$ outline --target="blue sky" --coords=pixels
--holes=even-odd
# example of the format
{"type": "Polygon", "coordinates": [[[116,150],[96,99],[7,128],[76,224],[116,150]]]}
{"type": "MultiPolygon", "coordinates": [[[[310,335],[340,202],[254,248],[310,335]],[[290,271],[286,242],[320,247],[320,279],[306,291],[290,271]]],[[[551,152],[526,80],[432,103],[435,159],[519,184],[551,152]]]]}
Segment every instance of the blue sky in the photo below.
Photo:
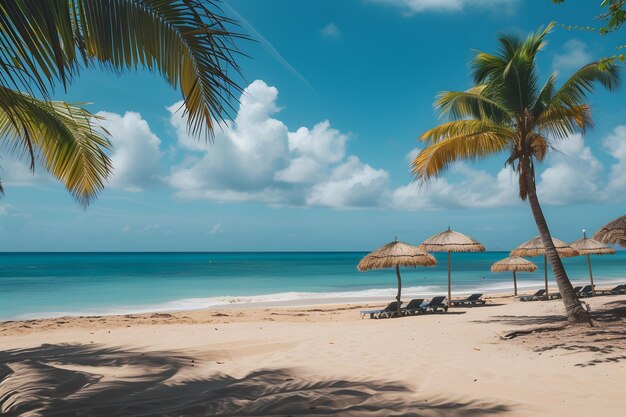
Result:
{"type": "MultiPolygon", "coordinates": [[[[242,21],[242,30],[259,41],[239,44],[251,58],[240,59],[246,91],[234,123],[226,124],[211,146],[187,136],[180,113],[173,113],[181,96],[155,75],[141,71],[118,76],[98,70],[85,71],[65,92],[58,90],[55,98],[77,102],[91,102],[89,110],[103,114],[115,148],[112,156],[116,170],[107,190],[84,212],[63,189],[40,169],[29,175],[25,164],[3,153],[0,174],[8,193],[0,201],[0,251],[177,251],[370,250],[396,237],[413,244],[450,226],[483,242],[489,250],[506,250],[537,234],[530,211],[517,197],[515,186],[500,157],[473,164],[459,164],[426,189],[415,189],[407,162],[419,146],[416,136],[438,122],[431,105],[438,91],[466,89],[471,85],[466,65],[474,50],[494,51],[498,32],[528,33],[553,20],[575,24],[592,24],[598,1],[554,6],[549,0],[528,2],[517,0],[362,0],[346,1],[232,0],[225,11],[242,21]]],[[[591,231],[624,212],[626,182],[626,109],[623,89],[614,93],[600,91],[590,98],[596,127],[584,137],[572,137],[539,171],[539,192],[553,235],[567,241],[578,238],[583,227],[591,231]]],[[[558,70],[561,79],[589,60],[612,54],[622,33],[601,37],[593,33],[566,31],[556,28],[539,60],[543,75],[558,70]]]]}

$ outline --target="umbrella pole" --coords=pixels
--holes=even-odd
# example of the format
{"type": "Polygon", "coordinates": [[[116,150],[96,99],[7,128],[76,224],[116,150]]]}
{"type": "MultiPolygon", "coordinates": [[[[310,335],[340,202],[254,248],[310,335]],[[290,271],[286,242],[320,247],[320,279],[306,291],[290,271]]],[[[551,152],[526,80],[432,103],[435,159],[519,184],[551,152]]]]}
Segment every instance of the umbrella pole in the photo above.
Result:
{"type": "Polygon", "coordinates": [[[397,312],[399,318],[401,314],[401,291],[402,287],[401,282],[401,277],[399,269],[399,265],[396,265],[396,273],[398,286],[397,297],[396,296],[397,302],[397,312]]]}
{"type": "Polygon", "coordinates": [[[548,291],[548,257],[544,252],[543,257],[543,272],[545,276],[546,284],[546,296],[547,298],[549,294],[548,291]]]}
{"type": "Polygon", "coordinates": [[[589,270],[590,280],[592,291],[592,295],[595,296],[595,287],[593,279],[592,269],[590,260],[590,256],[591,255],[587,254],[587,261],[589,270]]]}
{"type": "Polygon", "coordinates": [[[518,293],[517,290],[516,273],[517,272],[513,271],[514,288],[514,294],[516,297],[518,293]]]}
{"type": "Polygon", "coordinates": [[[451,267],[450,269],[451,263],[451,253],[452,252],[448,251],[448,258],[447,262],[448,272],[448,306],[451,306],[451,267]]]}

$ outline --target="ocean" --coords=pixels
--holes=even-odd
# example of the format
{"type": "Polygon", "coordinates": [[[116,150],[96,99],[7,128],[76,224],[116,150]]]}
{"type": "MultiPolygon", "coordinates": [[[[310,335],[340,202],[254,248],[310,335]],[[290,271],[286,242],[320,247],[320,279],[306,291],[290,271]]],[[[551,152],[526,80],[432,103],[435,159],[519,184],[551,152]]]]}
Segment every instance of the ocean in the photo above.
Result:
{"type": "MultiPolygon", "coordinates": [[[[96,315],[206,308],[211,306],[260,305],[275,303],[308,303],[341,300],[392,300],[397,290],[394,270],[382,270],[360,273],[355,267],[366,252],[316,253],[283,252],[279,253],[0,253],[0,320],[6,320],[89,314],[96,315]]],[[[490,273],[490,265],[507,256],[508,252],[486,252],[482,253],[456,253],[452,255],[453,296],[477,292],[513,292],[512,273],[490,273]]],[[[406,297],[444,295],[447,290],[446,253],[435,254],[439,264],[432,268],[402,268],[403,293],[406,297]]],[[[626,251],[614,255],[592,256],[593,275],[599,288],[617,283],[626,283],[626,251]]],[[[570,279],[577,284],[589,283],[586,257],[563,259],[570,279]]],[[[543,257],[531,259],[540,267],[535,273],[518,273],[518,287],[521,291],[543,287],[543,257]]]]}

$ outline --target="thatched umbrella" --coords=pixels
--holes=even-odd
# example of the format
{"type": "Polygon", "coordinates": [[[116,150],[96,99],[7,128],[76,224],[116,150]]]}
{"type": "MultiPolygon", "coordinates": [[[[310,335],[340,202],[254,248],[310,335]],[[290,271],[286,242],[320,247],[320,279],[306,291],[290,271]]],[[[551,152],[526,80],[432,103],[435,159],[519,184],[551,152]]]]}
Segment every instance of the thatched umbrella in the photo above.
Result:
{"type": "Polygon", "coordinates": [[[517,291],[516,272],[532,272],[536,271],[537,267],[534,263],[521,257],[517,256],[511,256],[494,263],[491,267],[491,272],[506,272],[508,271],[513,272],[514,290],[514,294],[516,297],[518,293],[517,291]]]}
{"type": "Polygon", "coordinates": [[[615,254],[615,250],[603,243],[597,240],[588,238],[586,236],[586,232],[583,228],[583,238],[580,239],[572,243],[570,246],[579,252],[580,255],[586,255],[589,271],[590,278],[590,282],[592,287],[592,295],[595,295],[595,289],[594,284],[591,264],[590,257],[591,254],[599,255],[610,254],[615,254]]]}
{"type": "Polygon", "coordinates": [[[598,241],[609,244],[618,244],[626,248],[626,214],[610,222],[597,231],[592,238],[598,241]]]}
{"type": "Polygon", "coordinates": [[[484,252],[485,250],[484,246],[477,241],[466,235],[453,231],[448,226],[448,230],[433,236],[425,240],[421,245],[424,250],[430,252],[448,252],[448,258],[447,265],[448,271],[448,302],[451,306],[451,252],[484,252]]]}
{"type": "Polygon", "coordinates": [[[424,266],[432,266],[436,265],[436,259],[431,255],[427,253],[420,248],[396,240],[396,241],[389,243],[365,256],[359,263],[357,267],[358,271],[365,271],[373,269],[380,269],[395,268],[396,272],[398,287],[397,297],[398,311],[398,316],[400,316],[401,290],[402,288],[399,266],[411,267],[424,266]]]}
{"type": "MultiPolygon", "coordinates": [[[[509,253],[511,256],[532,257],[543,255],[544,257],[544,265],[545,287],[546,295],[549,295],[548,285],[547,258],[543,242],[540,236],[539,236],[520,245],[509,253]]],[[[556,249],[558,254],[561,258],[579,256],[578,252],[566,243],[556,238],[552,238],[552,241],[556,249]]]]}

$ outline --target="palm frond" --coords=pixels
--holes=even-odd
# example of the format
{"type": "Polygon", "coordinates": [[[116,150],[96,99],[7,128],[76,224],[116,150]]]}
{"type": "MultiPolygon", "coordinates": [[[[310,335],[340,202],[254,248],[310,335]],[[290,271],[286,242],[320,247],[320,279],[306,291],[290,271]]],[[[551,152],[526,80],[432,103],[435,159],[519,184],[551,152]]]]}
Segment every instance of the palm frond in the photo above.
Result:
{"type": "Polygon", "coordinates": [[[546,133],[556,139],[565,139],[571,135],[578,132],[584,133],[589,128],[593,127],[593,122],[590,111],[589,106],[585,104],[572,107],[565,107],[554,105],[542,112],[537,120],[536,125],[539,130],[546,133]]]}
{"type": "Polygon", "coordinates": [[[412,166],[413,173],[416,177],[418,181],[425,181],[438,175],[446,169],[450,163],[463,159],[479,159],[496,154],[506,149],[510,142],[508,138],[497,133],[489,131],[451,137],[436,143],[432,144],[422,150],[414,160],[412,166]]]}
{"type": "Polygon", "coordinates": [[[33,171],[38,160],[47,171],[62,182],[71,194],[85,207],[101,192],[111,171],[111,162],[105,152],[111,146],[104,133],[93,125],[96,117],[84,109],[62,102],[53,102],[37,99],[23,93],[0,87],[0,141],[7,150],[19,157],[28,156],[33,171]]]}
{"type": "Polygon", "coordinates": [[[482,119],[478,120],[457,120],[445,123],[425,132],[420,136],[420,140],[432,144],[440,142],[451,137],[461,136],[484,132],[490,132],[497,133],[502,136],[512,138],[515,136],[515,132],[505,125],[493,123],[490,119],[482,119]]]}
{"type": "Polygon", "coordinates": [[[545,158],[550,148],[549,141],[542,135],[537,134],[532,137],[531,143],[532,153],[535,158],[539,161],[543,161],[545,158]]]}
{"type": "Polygon", "coordinates": [[[581,105],[586,103],[587,95],[593,92],[597,82],[610,91],[614,90],[620,86],[620,72],[618,66],[613,63],[608,63],[601,61],[596,61],[582,67],[571,76],[553,95],[550,103],[546,107],[559,106],[572,107],[581,105]]]}
{"type": "Polygon", "coordinates": [[[231,26],[233,21],[209,9],[208,4],[217,10],[216,2],[193,0],[178,0],[174,1],[156,0],[76,0],[79,25],[88,57],[118,70],[144,66],[163,75],[169,84],[180,89],[184,99],[185,110],[188,114],[189,130],[195,135],[206,134],[211,135],[215,120],[220,121],[233,109],[230,101],[236,101],[236,94],[241,90],[228,71],[240,72],[234,56],[239,53],[232,39],[240,36],[230,31],[227,26],[231,26]]]}
{"type": "Polygon", "coordinates": [[[434,105],[442,116],[447,116],[454,120],[464,119],[468,118],[479,119],[487,118],[496,122],[503,122],[510,121],[513,115],[510,112],[503,104],[483,94],[485,90],[486,85],[474,87],[464,92],[443,92],[438,95],[434,105]]]}
{"type": "Polygon", "coordinates": [[[100,64],[117,72],[142,67],[163,75],[169,84],[181,91],[191,134],[211,136],[215,121],[221,121],[234,110],[233,106],[241,89],[233,78],[240,73],[235,59],[240,53],[233,40],[245,37],[233,32],[234,21],[222,15],[218,0],[48,0],[44,1],[15,1],[3,2],[0,8],[0,31],[4,34],[0,38],[0,86],[26,92],[49,100],[52,88],[59,83],[65,86],[77,75],[81,67],[100,64]]]}
{"type": "Polygon", "coordinates": [[[64,87],[77,70],[76,53],[70,15],[70,0],[47,0],[45,1],[13,1],[3,2],[0,11],[0,32],[4,35],[0,36],[0,84],[5,87],[40,94],[47,98],[54,83],[61,82],[64,87]]]}

